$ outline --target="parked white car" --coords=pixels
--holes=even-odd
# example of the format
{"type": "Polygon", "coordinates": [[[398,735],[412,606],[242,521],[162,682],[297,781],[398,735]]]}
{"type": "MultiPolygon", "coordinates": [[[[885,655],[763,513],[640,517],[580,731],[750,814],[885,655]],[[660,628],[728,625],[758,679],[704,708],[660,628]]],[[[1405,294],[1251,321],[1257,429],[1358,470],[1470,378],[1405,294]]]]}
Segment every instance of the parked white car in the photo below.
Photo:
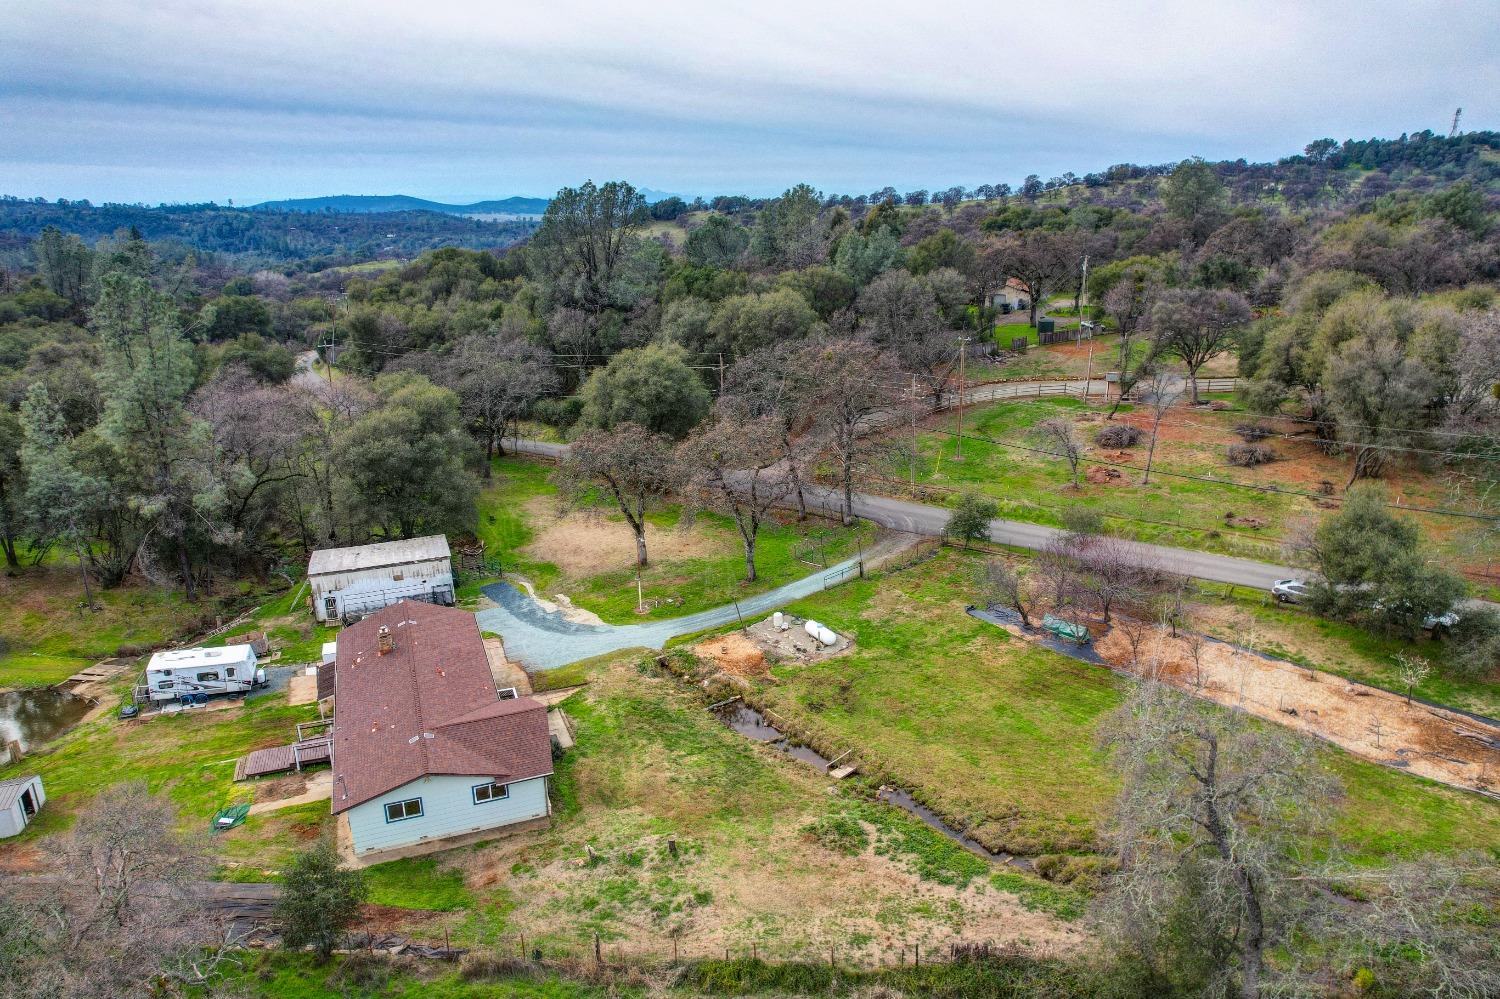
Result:
{"type": "Polygon", "coordinates": [[[1278,601],[1285,603],[1299,603],[1309,595],[1309,586],[1307,581],[1295,579],[1274,580],[1270,591],[1278,601]]]}

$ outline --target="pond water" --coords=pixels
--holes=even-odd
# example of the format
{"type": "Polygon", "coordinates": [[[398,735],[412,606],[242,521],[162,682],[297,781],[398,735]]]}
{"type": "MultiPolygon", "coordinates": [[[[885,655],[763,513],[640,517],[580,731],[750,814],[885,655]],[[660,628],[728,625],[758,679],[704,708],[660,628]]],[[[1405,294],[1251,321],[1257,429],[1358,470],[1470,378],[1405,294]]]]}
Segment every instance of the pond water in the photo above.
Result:
{"type": "MultiPolygon", "coordinates": [[[[716,707],[715,712],[731,729],[748,738],[768,745],[778,751],[828,772],[830,761],[809,747],[797,744],[777,728],[760,712],[738,700],[716,707]]],[[[1005,854],[992,852],[971,837],[954,829],[933,811],[920,803],[908,792],[900,788],[886,787],[877,794],[880,800],[914,815],[927,825],[966,849],[988,860],[1003,863],[1027,871],[1035,870],[1030,861],[1005,854]]]]}
{"type": "Polygon", "coordinates": [[[51,687],[19,689],[0,693],[0,744],[19,741],[23,750],[30,750],[61,734],[81,720],[94,704],[91,700],[51,687]]]}

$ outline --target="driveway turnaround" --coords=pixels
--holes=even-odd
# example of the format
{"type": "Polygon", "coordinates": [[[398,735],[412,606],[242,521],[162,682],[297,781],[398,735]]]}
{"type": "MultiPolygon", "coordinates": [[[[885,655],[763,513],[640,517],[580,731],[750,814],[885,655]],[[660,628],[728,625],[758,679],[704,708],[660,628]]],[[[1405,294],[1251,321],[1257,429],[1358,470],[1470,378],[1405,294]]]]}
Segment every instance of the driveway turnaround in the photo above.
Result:
{"type": "MultiPolygon", "coordinates": [[[[1126,542],[1140,564],[1207,581],[1268,589],[1276,579],[1300,578],[1307,572],[1284,566],[1198,551],[1134,542],[1126,542]]],[[[941,536],[952,511],[945,508],[857,492],[852,499],[855,516],[898,531],[933,537],[941,536]]],[[[1063,532],[1057,528],[998,518],[990,523],[989,537],[993,542],[1038,551],[1063,532]]],[[[566,453],[568,445],[524,440],[507,442],[515,452],[559,460],[566,453]]],[[[841,502],[837,490],[812,485],[803,489],[810,505],[836,513],[841,502]]]]}
{"type": "Polygon", "coordinates": [[[536,670],[553,669],[580,660],[627,648],[641,647],[660,649],[673,637],[744,621],[748,623],[777,607],[833,586],[858,574],[859,558],[845,561],[801,579],[720,607],[676,618],[625,625],[589,625],[566,620],[561,611],[547,612],[529,595],[504,581],[486,587],[482,590],[497,606],[476,612],[481,630],[503,636],[506,656],[536,670]]]}

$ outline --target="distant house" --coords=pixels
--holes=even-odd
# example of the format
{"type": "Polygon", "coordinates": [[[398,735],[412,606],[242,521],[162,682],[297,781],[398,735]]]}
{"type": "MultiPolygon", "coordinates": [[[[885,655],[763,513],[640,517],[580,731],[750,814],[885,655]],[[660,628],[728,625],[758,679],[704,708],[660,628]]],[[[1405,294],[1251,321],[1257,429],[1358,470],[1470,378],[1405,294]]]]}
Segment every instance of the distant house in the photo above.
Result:
{"type": "Polygon", "coordinates": [[[0,781],[0,839],[21,834],[46,800],[41,778],[36,774],[0,781]]]}
{"type": "Polygon", "coordinates": [[[1016,311],[1030,309],[1031,297],[1025,284],[1015,277],[1008,278],[1003,287],[991,293],[990,300],[990,305],[997,309],[1016,311]]]}
{"type": "Polygon", "coordinates": [[[315,617],[320,621],[334,621],[358,617],[404,599],[416,599],[451,606],[454,601],[454,584],[450,550],[446,538],[440,535],[353,547],[320,550],[313,553],[309,562],[308,575],[315,617]]]}
{"type": "Polygon", "coordinates": [[[554,771],[545,705],[528,697],[500,698],[475,616],[463,611],[405,599],[373,613],[339,633],[332,677],[334,694],[332,811],[346,815],[356,854],[389,850],[548,817],[548,780],[554,771]]]}

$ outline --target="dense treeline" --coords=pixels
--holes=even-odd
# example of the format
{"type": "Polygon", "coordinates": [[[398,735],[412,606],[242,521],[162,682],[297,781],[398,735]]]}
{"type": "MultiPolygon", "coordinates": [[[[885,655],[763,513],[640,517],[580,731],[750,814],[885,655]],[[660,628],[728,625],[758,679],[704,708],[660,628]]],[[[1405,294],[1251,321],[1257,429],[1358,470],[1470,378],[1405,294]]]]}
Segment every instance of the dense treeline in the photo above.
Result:
{"type": "MultiPolygon", "coordinates": [[[[1180,391],[1196,402],[1198,372],[1217,357],[1238,353],[1253,406],[1307,419],[1333,450],[1350,456],[1350,479],[1376,477],[1394,461],[1442,461],[1482,475],[1494,461],[1462,463],[1459,456],[1493,450],[1497,417],[1494,282],[1500,274],[1500,236],[1488,160],[1500,137],[1488,134],[1308,146],[1307,154],[1264,166],[1189,160],[1170,168],[1120,166],[1095,177],[941,192],[828,197],[802,184],[774,199],[647,203],[629,184],[614,182],[560,190],[530,241],[501,252],[446,246],[385,270],[242,271],[228,257],[126,232],[93,243],[49,226],[27,245],[27,266],[4,272],[0,298],[0,385],[17,440],[58,440],[90,476],[116,476],[79,489],[103,503],[69,526],[24,509],[31,476],[20,443],[9,451],[7,556],[72,546],[104,584],[143,569],[191,588],[218,572],[264,571],[286,547],[472,527],[474,480],[524,418],[544,421],[584,444],[576,477],[620,494],[622,510],[684,484],[739,522],[752,577],[756,526],[771,504],[801,495],[803,478],[830,466],[846,497],[887,446],[866,431],[885,411],[941,403],[957,384],[962,340],[987,353],[1009,342],[995,330],[994,292],[1010,283],[1038,310],[1053,298],[1083,304],[1121,335],[1121,386],[1169,403],[1180,391]],[[143,358],[169,366],[146,380],[164,410],[149,415],[122,396],[143,358]],[[315,345],[344,372],[330,382],[295,357],[315,345]],[[163,437],[152,456],[124,454],[139,443],[128,416],[163,437]],[[748,468],[758,486],[750,504],[727,483],[748,468]],[[668,481],[643,469],[670,456],[678,469],[668,481]],[[1320,196],[1297,195],[1303,175],[1316,177],[1320,196]],[[666,221],[677,237],[648,237],[648,226],[666,221]],[[435,492],[418,475],[441,475],[449,487],[435,492]]],[[[297,216],[352,224],[378,216],[297,216]]]]}
{"type": "Polygon", "coordinates": [[[502,248],[525,238],[535,226],[530,220],[486,221],[430,211],[331,214],[227,207],[214,204],[144,206],[120,204],[91,205],[88,201],[0,198],[0,260],[20,258],[20,252],[48,226],[91,242],[131,230],[152,242],[175,242],[194,251],[241,256],[272,265],[318,257],[332,257],[344,262],[410,256],[438,247],[502,248]]]}

